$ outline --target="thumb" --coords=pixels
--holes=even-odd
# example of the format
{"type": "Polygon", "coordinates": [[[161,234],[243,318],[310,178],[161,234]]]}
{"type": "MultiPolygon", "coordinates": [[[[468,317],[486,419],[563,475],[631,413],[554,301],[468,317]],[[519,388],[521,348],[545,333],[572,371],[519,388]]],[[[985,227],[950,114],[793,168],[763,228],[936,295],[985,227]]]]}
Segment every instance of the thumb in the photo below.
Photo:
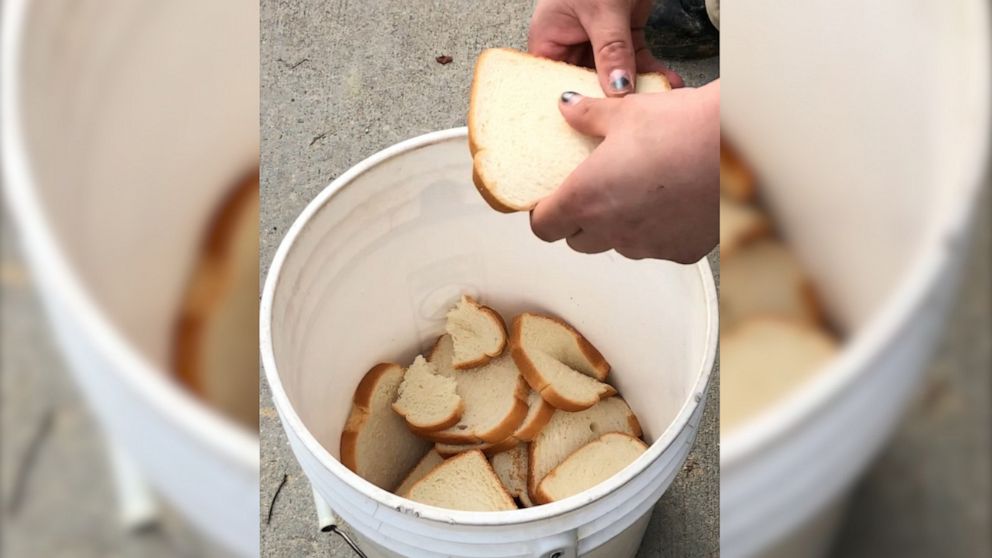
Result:
{"type": "Polygon", "coordinates": [[[569,91],[562,94],[560,99],[559,108],[564,118],[573,129],[585,135],[600,137],[606,136],[614,113],[620,103],[620,99],[612,98],[598,98],[588,97],[569,91]]]}
{"type": "Polygon", "coordinates": [[[596,13],[583,16],[580,15],[580,22],[587,31],[592,48],[596,69],[602,89],[607,96],[618,97],[633,92],[635,88],[636,65],[631,28],[631,13],[622,9],[604,9],[596,13]]]}

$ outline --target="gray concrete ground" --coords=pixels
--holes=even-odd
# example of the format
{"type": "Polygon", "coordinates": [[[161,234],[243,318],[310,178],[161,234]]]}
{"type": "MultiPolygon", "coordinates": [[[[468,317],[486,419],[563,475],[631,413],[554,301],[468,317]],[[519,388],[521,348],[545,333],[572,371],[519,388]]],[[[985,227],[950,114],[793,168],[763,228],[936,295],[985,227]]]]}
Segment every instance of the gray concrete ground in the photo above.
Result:
{"type": "MultiPolygon", "coordinates": [[[[305,204],[339,174],[362,159],[391,144],[430,131],[464,125],[472,70],[476,56],[483,48],[501,46],[526,48],[526,33],[532,2],[527,0],[480,3],[470,0],[418,2],[395,0],[372,2],[332,2],[309,0],[293,3],[262,1],[262,270],[263,274],[280,239],[305,204]],[[438,55],[450,55],[454,60],[445,66],[434,61],[438,55]]],[[[719,531],[719,464],[717,380],[688,465],[656,508],[640,557],[717,556],[719,531]]],[[[309,488],[291,454],[266,388],[263,384],[261,405],[262,467],[262,512],[266,515],[272,493],[286,473],[291,479],[282,490],[270,525],[262,524],[262,556],[298,556],[310,553],[349,556],[349,551],[332,535],[316,533],[309,488]]],[[[673,64],[693,86],[707,82],[719,76],[719,59],[673,64]]]]}
{"type": "Polygon", "coordinates": [[[41,314],[40,302],[16,242],[16,237],[5,209],[0,205],[0,298],[0,462],[0,556],[15,558],[195,557],[226,556],[206,541],[165,504],[159,525],[134,533],[124,532],[117,522],[117,510],[103,439],[75,387],[41,314]],[[52,416],[49,430],[39,447],[29,474],[17,478],[21,462],[48,415],[52,416]],[[16,486],[20,484],[24,494],[20,506],[12,506],[16,486]]]}
{"type": "Polygon", "coordinates": [[[987,186],[978,214],[978,223],[969,261],[966,265],[960,293],[924,387],[889,445],[856,489],[833,554],[839,558],[867,558],[881,556],[992,557],[992,420],[992,239],[989,205],[992,194],[987,186]]]}

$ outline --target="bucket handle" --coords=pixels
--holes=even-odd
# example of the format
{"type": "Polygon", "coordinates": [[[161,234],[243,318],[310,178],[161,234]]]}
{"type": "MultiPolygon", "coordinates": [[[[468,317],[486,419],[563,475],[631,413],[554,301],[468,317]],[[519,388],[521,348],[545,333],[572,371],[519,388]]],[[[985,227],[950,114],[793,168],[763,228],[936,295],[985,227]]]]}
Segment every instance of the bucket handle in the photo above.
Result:
{"type": "MultiPolygon", "coordinates": [[[[538,558],[578,558],[577,551],[577,533],[573,530],[540,539],[535,543],[533,555],[538,558]]],[[[330,532],[338,534],[352,550],[361,558],[368,558],[354,540],[338,527],[336,517],[331,508],[312,486],[311,487],[318,519],[318,527],[321,532],[330,532]]]]}
{"type": "Polygon", "coordinates": [[[315,489],[311,486],[313,496],[318,519],[318,527],[321,532],[328,532],[337,534],[353,551],[359,558],[368,558],[365,554],[351,537],[339,528],[337,524],[336,517],[330,507],[323,498],[319,495],[315,489]]]}

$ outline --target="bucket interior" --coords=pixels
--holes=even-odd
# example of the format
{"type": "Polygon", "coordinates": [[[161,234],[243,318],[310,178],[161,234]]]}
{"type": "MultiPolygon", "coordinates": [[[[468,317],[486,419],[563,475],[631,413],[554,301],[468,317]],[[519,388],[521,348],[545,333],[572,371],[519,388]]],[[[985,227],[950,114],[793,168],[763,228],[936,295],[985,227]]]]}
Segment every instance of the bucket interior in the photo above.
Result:
{"type": "Polygon", "coordinates": [[[949,210],[972,195],[977,168],[975,147],[983,145],[987,128],[987,72],[975,72],[976,46],[984,43],[983,11],[977,2],[934,3],[922,0],[864,3],[842,6],[826,1],[803,2],[801,8],[784,0],[775,0],[758,5],[726,6],[725,20],[734,22],[724,30],[722,128],[759,174],[759,188],[782,233],[811,274],[831,319],[849,337],[863,327],[890,299],[916,259],[933,244],[935,231],[955,228],[965,217],[949,210]]]}
{"type": "Polygon", "coordinates": [[[258,164],[258,7],[234,0],[161,2],[125,0],[29,3],[24,33],[20,86],[22,128],[35,190],[47,224],[86,289],[113,324],[156,366],[167,367],[178,307],[212,215],[233,186],[258,164]]]}
{"type": "Polygon", "coordinates": [[[510,320],[519,312],[529,310],[557,314],[580,330],[612,364],[610,379],[637,414],[649,442],[659,438],[699,386],[711,331],[715,326],[715,295],[708,299],[703,274],[710,272],[705,263],[690,266],[654,261],[631,261],[611,252],[593,256],[575,253],[562,243],[545,244],[531,233],[527,213],[499,214],[487,206],[471,183],[471,158],[464,132],[433,136],[438,141],[409,148],[370,167],[334,193],[293,233],[274,288],[271,316],[272,349],[278,377],[294,409],[311,434],[336,459],[339,455],[339,440],[358,381],[376,363],[390,361],[406,366],[418,352],[427,350],[444,328],[444,315],[463,292],[475,296],[510,320]]]}

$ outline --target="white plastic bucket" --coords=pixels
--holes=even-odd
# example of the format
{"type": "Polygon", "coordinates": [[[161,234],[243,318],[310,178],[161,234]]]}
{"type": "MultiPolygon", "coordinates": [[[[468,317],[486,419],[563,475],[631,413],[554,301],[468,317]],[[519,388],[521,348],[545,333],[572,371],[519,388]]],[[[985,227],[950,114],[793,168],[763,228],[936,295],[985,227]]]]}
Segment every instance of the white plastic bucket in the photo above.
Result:
{"type": "Polygon", "coordinates": [[[721,554],[726,557],[822,555],[830,542],[848,491],[887,440],[917,388],[941,330],[967,248],[971,219],[988,160],[990,78],[989,3],[979,0],[933,3],[926,0],[840,3],[821,0],[799,3],[775,0],[757,3],[729,3],[724,10],[721,117],[723,128],[761,175],[762,190],[786,239],[813,276],[828,312],[847,338],[842,354],[806,384],[744,426],[724,434],[721,441],[721,554]]]}
{"type": "Polygon", "coordinates": [[[298,217],[277,251],[265,284],[261,308],[261,348],[266,377],[292,449],[317,493],[356,531],[369,556],[442,557],[634,556],[654,505],[682,467],[700,421],[717,342],[717,300],[710,268],[705,260],[691,267],[656,261],[630,261],[612,253],[590,256],[574,253],[565,246],[545,244],[531,234],[526,213],[506,215],[491,211],[471,184],[471,161],[465,128],[431,133],[393,146],[360,163],[325,188],[298,217]],[[510,512],[478,513],[440,509],[406,500],[378,488],[351,472],[337,460],[340,436],[356,385],[372,364],[382,361],[408,362],[443,330],[444,312],[466,291],[509,316],[529,308],[562,316],[588,336],[613,364],[612,380],[638,416],[651,449],[630,466],[601,485],[558,503],[510,512]]]}
{"type": "Polygon", "coordinates": [[[4,189],[33,276],[71,370],[112,447],[126,515],[148,517],[146,481],[215,540],[245,556],[258,554],[258,438],[195,400],[172,380],[167,366],[176,313],[208,219],[234,182],[258,163],[258,7],[236,0],[30,2],[14,0],[4,3],[2,102],[4,189]]]}

